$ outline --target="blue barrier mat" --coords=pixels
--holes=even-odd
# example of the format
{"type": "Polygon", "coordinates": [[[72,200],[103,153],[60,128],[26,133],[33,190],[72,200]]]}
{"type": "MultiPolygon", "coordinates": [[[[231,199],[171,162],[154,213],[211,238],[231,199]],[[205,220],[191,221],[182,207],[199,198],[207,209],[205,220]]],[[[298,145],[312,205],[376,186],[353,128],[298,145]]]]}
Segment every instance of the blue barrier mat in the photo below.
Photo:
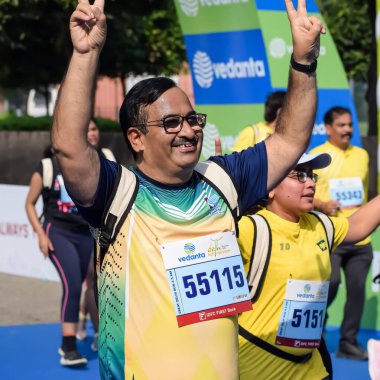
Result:
{"type": "MultiPolygon", "coordinates": [[[[93,331],[88,329],[89,336],[86,340],[78,343],[78,350],[90,361],[86,369],[71,369],[63,367],[59,364],[59,356],[57,352],[60,342],[60,324],[45,324],[43,325],[29,325],[0,327],[0,379],[7,380],[68,380],[94,380],[99,378],[97,354],[91,351],[90,346],[92,339],[93,331]]],[[[328,348],[332,357],[335,380],[370,380],[367,361],[362,362],[351,360],[335,358],[339,337],[339,329],[327,327],[325,336],[328,348]]],[[[380,339],[380,333],[372,330],[361,330],[358,338],[361,345],[366,348],[368,339],[372,338],[380,339]]]]}

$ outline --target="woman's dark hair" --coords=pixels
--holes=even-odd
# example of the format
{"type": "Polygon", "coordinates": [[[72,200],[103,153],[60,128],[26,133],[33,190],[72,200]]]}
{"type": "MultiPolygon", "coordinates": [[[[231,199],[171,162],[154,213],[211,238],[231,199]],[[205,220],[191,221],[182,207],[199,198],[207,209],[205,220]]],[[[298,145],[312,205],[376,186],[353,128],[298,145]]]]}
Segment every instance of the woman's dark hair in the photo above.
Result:
{"type": "Polygon", "coordinates": [[[176,87],[176,83],[172,79],[164,77],[158,77],[156,78],[148,78],[137,83],[127,94],[121,106],[119,114],[119,120],[121,128],[128,146],[135,159],[136,155],[131,146],[127,136],[127,132],[130,127],[140,124],[144,124],[141,126],[136,126],[145,134],[147,130],[145,125],[147,121],[147,114],[145,111],[145,107],[153,103],[165,92],[171,88],[176,87]]]}
{"type": "Polygon", "coordinates": [[[284,102],[286,93],[285,91],[277,91],[268,95],[265,104],[265,112],[264,117],[266,122],[270,123],[274,121],[276,118],[278,109],[283,107],[284,102]]]}

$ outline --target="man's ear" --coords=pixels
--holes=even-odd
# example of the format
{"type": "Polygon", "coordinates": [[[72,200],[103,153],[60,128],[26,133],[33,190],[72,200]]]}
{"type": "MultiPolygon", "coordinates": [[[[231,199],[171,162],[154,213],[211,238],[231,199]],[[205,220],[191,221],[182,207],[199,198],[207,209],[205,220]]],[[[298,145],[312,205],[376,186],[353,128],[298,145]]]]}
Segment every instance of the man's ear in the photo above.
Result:
{"type": "Polygon", "coordinates": [[[133,150],[137,153],[144,151],[144,143],[143,138],[144,134],[140,129],[132,127],[130,127],[127,132],[127,137],[130,143],[133,150]]]}
{"type": "Polygon", "coordinates": [[[275,193],[275,189],[271,190],[268,194],[268,200],[270,201],[274,199],[275,193]]]}
{"type": "Polygon", "coordinates": [[[325,130],[328,137],[332,136],[331,135],[332,126],[329,124],[325,124],[325,130]]]}

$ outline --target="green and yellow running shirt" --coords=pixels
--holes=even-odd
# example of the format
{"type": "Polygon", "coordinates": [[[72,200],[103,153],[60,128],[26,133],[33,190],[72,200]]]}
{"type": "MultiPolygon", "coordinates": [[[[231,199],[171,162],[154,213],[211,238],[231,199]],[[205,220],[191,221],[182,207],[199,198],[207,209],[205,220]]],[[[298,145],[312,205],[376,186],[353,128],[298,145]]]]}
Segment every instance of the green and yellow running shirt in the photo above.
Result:
{"type": "MultiPolygon", "coordinates": [[[[139,184],[137,196],[115,241],[110,246],[98,274],[99,298],[99,357],[101,377],[105,379],[166,380],[175,379],[238,379],[238,358],[237,315],[229,316],[178,327],[175,308],[162,256],[162,246],[179,241],[189,241],[189,250],[194,239],[225,231],[235,231],[235,222],[227,205],[216,190],[195,172],[189,182],[180,186],[163,185],[144,176],[141,172],[134,170],[139,184]]],[[[226,167],[235,169],[229,171],[238,188],[244,188],[246,181],[257,189],[249,195],[249,200],[242,191],[243,210],[251,203],[266,195],[267,167],[265,144],[258,148],[252,149],[252,153],[217,159],[226,167]]],[[[78,207],[92,225],[98,226],[100,209],[112,192],[109,177],[113,179],[116,166],[108,161],[101,159],[101,176],[95,202],[91,208],[78,207]]]]}

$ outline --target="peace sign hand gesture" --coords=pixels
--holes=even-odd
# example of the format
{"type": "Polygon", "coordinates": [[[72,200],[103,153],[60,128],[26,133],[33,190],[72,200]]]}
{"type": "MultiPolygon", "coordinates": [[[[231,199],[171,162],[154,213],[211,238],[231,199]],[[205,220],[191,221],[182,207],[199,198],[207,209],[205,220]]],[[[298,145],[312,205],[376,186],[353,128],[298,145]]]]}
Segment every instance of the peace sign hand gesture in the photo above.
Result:
{"type": "Polygon", "coordinates": [[[104,13],[104,6],[105,0],[95,0],[91,6],[88,0],[78,0],[78,4],[70,19],[70,29],[73,46],[75,51],[82,54],[88,53],[93,49],[99,49],[99,52],[105,43],[107,28],[106,21],[106,17],[104,13]]]}
{"type": "Polygon", "coordinates": [[[285,0],[288,18],[290,22],[293,44],[293,54],[295,61],[301,64],[310,64],[318,58],[320,45],[320,34],[325,34],[326,30],[320,20],[314,16],[308,17],[306,7],[306,0],[298,0],[298,10],[295,9],[292,0],[285,0]]]}

